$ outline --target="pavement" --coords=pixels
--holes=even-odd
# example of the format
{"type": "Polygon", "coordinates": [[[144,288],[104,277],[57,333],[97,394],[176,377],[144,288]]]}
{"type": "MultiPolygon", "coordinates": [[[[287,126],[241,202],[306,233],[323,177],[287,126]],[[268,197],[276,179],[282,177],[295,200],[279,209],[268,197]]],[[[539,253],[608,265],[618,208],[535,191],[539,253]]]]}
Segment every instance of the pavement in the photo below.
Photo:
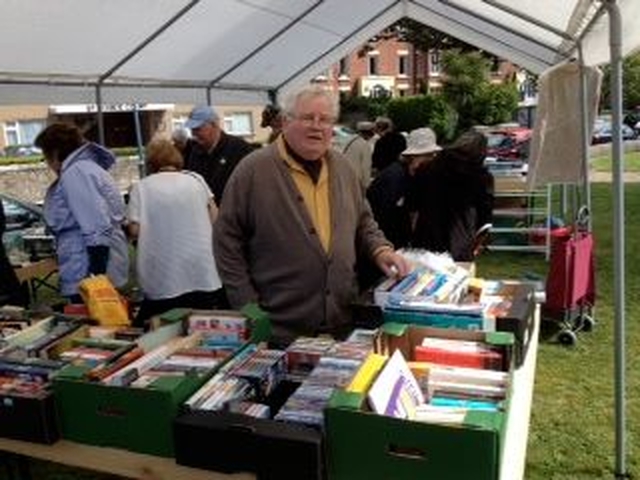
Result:
{"type": "MultiPolygon", "coordinates": [[[[612,172],[603,172],[591,171],[589,175],[591,183],[612,183],[612,172]]],[[[623,178],[625,183],[640,183],[640,172],[634,172],[624,172],[623,178]]]]}

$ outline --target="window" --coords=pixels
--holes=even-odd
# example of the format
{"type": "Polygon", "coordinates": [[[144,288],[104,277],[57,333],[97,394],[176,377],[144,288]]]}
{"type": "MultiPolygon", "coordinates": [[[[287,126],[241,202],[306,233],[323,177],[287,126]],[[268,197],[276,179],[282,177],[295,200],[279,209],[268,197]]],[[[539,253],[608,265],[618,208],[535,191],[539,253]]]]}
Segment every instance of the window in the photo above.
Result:
{"type": "Polygon", "coordinates": [[[441,72],[441,66],[440,51],[431,51],[429,54],[429,68],[430,74],[435,75],[439,75],[441,72]]]}
{"type": "Polygon", "coordinates": [[[398,59],[398,75],[401,76],[407,76],[409,72],[408,63],[409,58],[407,54],[399,54],[398,59]]]}
{"type": "Polygon", "coordinates": [[[370,52],[368,55],[368,75],[373,76],[378,75],[379,73],[379,57],[378,52],[370,52]]]}
{"type": "Polygon", "coordinates": [[[6,122],[4,126],[5,136],[5,143],[7,146],[20,145],[19,136],[18,122],[6,122]]]}
{"type": "Polygon", "coordinates": [[[5,140],[5,144],[8,146],[21,145],[33,145],[33,144],[38,133],[46,127],[45,120],[28,120],[22,121],[6,122],[4,126],[5,140]]]}
{"type": "Polygon", "coordinates": [[[224,128],[227,133],[235,135],[246,136],[253,134],[253,125],[251,112],[236,112],[224,116],[224,128]]]}

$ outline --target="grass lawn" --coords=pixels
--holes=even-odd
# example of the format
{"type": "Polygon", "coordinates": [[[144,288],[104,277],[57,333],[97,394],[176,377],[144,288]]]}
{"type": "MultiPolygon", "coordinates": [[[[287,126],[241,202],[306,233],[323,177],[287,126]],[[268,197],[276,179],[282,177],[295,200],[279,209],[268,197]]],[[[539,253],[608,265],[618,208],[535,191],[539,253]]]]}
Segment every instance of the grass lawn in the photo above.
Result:
{"type": "MultiPolygon", "coordinates": [[[[614,478],[615,453],[614,432],[613,286],[612,207],[611,184],[593,184],[594,229],[597,245],[597,306],[595,314],[598,323],[593,332],[580,334],[576,347],[569,348],[548,342],[540,343],[532,415],[528,446],[526,480],[589,480],[614,478]]],[[[640,184],[628,184],[626,199],[626,229],[627,259],[626,268],[627,372],[627,466],[630,473],[640,474],[640,453],[637,448],[640,430],[640,358],[640,263],[635,258],[635,250],[640,233],[640,184]]],[[[483,254],[478,264],[478,274],[487,278],[518,278],[527,272],[546,276],[547,265],[541,255],[492,252],[483,254]]],[[[34,462],[33,478],[39,480],[113,480],[113,477],[83,472],[43,462],[34,462]]]]}
{"type": "MultiPolygon", "coordinates": [[[[625,153],[625,162],[624,171],[635,172],[640,171],[640,152],[635,151],[625,153]]],[[[608,153],[607,155],[593,158],[591,161],[592,168],[596,171],[603,172],[611,172],[611,157],[608,153]]]]}
{"type": "MultiPolygon", "coordinates": [[[[614,423],[614,373],[613,290],[612,201],[610,184],[593,184],[594,231],[596,236],[597,290],[596,326],[593,332],[580,334],[576,347],[570,348],[550,343],[542,343],[539,350],[531,426],[528,446],[526,480],[589,480],[613,478],[615,462],[614,423]]],[[[635,258],[635,250],[640,233],[640,184],[628,184],[626,190],[626,251],[627,392],[627,469],[637,475],[640,471],[640,456],[637,445],[640,427],[640,378],[636,371],[640,366],[640,329],[638,323],[640,304],[640,265],[635,258]]],[[[519,277],[523,271],[544,272],[547,264],[536,257],[492,253],[483,257],[478,266],[479,273],[490,278],[519,277]]]]}

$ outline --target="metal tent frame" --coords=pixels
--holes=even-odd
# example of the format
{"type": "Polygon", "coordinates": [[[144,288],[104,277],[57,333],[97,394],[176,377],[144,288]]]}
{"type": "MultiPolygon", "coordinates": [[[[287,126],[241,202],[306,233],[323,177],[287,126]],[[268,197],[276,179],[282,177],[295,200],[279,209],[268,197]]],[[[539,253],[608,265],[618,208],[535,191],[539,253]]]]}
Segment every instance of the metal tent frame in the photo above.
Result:
{"type": "MultiPolygon", "coordinates": [[[[622,121],[622,56],[640,48],[640,30],[632,23],[640,14],[638,0],[424,0],[154,0],[57,0],[53,2],[22,0],[5,6],[0,22],[0,42],[5,46],[0,63],[0,104],[97,103],[100,138],[104,138],[103,103],[136,103],[161,99],[178,103],[258,104],[267,102],[307,81],[378,32],[406,16],[509,60],[537,74],[565,59],[574,56],[589,66],[610,62],[613,122],[612,160],[613,164],[615,323],[616,478],[629,478],[626,466],[625,407],[625,345],[624,194],[621,127],[622,121]]],[[[583,148],[586,163],[587,124],[583,125],[583,148]]]]}

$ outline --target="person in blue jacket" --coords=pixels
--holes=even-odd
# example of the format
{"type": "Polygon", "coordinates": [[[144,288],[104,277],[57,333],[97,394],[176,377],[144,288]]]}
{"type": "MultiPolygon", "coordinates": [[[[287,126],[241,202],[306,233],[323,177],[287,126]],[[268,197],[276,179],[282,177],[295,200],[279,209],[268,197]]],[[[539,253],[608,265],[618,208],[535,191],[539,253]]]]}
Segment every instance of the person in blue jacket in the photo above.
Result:
{"type": "Polygon", "coordinates": [[[128,279],[128,248],[123,226],[125,219],[125,207],[122,195],[108,170],[115,162],[115,155],[98,144],[86,141],[77,126],[61,123],[54,123],[43,130],[36,138],[35,145],[42,149],[48,165],[57,176],[46,192],[44,207],[45,220],[55,236],[61,294],[74,302],[79,302],[78,285],[81,280],[93,274],[107,274],[115,287],[123,287],[128,279]]]}

